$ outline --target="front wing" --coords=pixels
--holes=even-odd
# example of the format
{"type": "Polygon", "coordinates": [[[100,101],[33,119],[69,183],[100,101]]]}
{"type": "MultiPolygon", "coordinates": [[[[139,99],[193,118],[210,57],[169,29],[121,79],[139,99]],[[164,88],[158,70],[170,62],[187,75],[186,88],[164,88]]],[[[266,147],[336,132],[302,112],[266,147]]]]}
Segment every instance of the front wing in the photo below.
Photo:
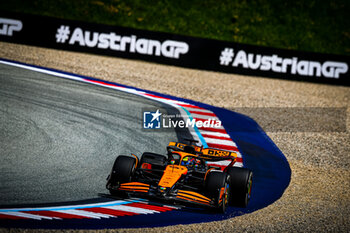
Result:
{"type": "Polygon", "coordinates": [[[173,201],[191,204],[202,206],[211,207],[218,207],[213,200],[197,192],[186,190],[176,189],[178,190],[162,190],[157,187],[152,187],[151,185],[139,182],[131,182],[127,183],[123,183],[116,189],[112,187],[110,188],[117,191],[121,191],[130,194],[134,194],[157,198],[162,200],[173,201]]]}

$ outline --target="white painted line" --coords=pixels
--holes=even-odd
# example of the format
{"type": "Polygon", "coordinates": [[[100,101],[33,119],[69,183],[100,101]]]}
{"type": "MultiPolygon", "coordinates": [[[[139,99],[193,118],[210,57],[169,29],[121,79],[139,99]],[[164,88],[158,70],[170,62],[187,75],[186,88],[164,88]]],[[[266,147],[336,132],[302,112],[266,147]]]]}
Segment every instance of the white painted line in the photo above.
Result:
{"type": "MultiPolygon", "coordinates": [[[[226,129],[222,126],[218,127],[213,126],[215,127],[211,127],[211,128],[216,129],[226,129]]],[[[201,127],[198,127],[199,131],[201,128],[208,128],[204,126],[201,127]]]]}
{"type": "Polygon", "coordinates": [[[76,210],[73,209],[69,210],[60,210],[55,212],[60,212],[60,213],[76,215],[88,218],[92,218],[96,219],[107,218],[113,217],[115,216],[104,214],[98,213],[86,211],[84,210],[76,210]]]}
{"type": "Polygon", "coordinates": [[[123,205],[120,205],[116,206],[110,206],[105,208],[116,210],[119,210],[129,212],[140,214],[147,214],[160,213],[159,211],[151,210],[135,207],[127,206],[123,205]]]}
{"type": "Polygon", "coordinates": [[[43,68],[39,68],[28,65],[24,65],[0,60],[0,64],[1,63],[26,69],[42,73],[46,73],[47,74],[70,79],[82,81],[82,78],[67,74],[65,74],[53,71],[47,70],[43,68]]]}
{"type": "Polygon", "coordinates": [[[175,104],[181,105],[179,104],[185,105],[189,105],[189,103],[181,101],[169,99],[169,101],[175,104]]]}
{"type": "Polygon", "coordinates": [[[203,131],[200,130],[200,132],[205,139],[206,137],[206,135],[213,136],[222,137],[229,138],[231,137],[227,134],[217,132],[203,131]]]}
{"type": "Polygon", "coordinates": [[[204,109],[193,108],[189,107],[183,107],[185,108],[189,111],[191,112],[192,111],[202,112],[207,113],[214,113],[212,111],[204,109]]]}
{"type": "Polygon", "coordinates": [[[237,146],[233,141],[225,140],[216,139],[208,138],[204,137],[207,143],[217,144],[220,145],[224,145],[237,147],[237,146]]]}
{"type": "Polygon", "coordinates": [[[222,161],[210,162],[207,162],[208,165],[213,165],[211,164],[215,165],[213,164],[224,166],[228,166],[231,162],[231,160],[226,160],[222,161]]]}
{"type": "MultiPolygon", "coordinates": [[[[141,203],[154,206],[159,207],[165,207],[175,209],[181,209],[181,207],[179,207],[172,205],[166,204],[168,205],[162,204],[160,206],[158,202],[158,205],[155,205],[151,203],[150,204],[148,200],[143,200],[137,203],[141,203]]],[[[132,199],[134,198],[129,198],[132,199]]]]}
{"type": "MultiPolygon", "coordinates": [[[[7,213],[2,213],[2,214],[21,217],[32,219],[39,220],[44,219],[48,219],[50,220],[55,219],[52,217],[43,216],[39,215],[36,215],[28,213],[18,212],[5,212],[7,213]]],[[[60,219],[61,218],[54,218],[56,219],[60,219]]]]}
{"type": "Polygon", "coordinates": [[[101,207],[105,207],[113,205],[120,205],[127,204],[135,202],[139,202],[137,200],[133,201],[130,201],[120,200],[118,201],[106,202],[89,204],[79,205],[61,206],[53,207],[49,207],[29,208],[20,208],[0,209],[0,213],[4,214],[2,213],[17,211],[43,211],[41,210],[50,211],[57,211],[61,210],[78,209],[86,208],[101,207]]]}

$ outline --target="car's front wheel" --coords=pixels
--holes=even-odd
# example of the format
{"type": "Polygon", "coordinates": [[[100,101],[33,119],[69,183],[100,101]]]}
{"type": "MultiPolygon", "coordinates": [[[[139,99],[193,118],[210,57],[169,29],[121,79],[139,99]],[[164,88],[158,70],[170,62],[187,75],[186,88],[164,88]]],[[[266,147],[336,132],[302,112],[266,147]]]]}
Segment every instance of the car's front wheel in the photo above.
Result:
{"type": "Polygon", "coordinates": [[[207,175],[206,180],[206,189],[208,196],[209,196],[215,200],[216,210],[221,213],[225,213],[227,207],[229,202],[230,191],[230,187],[229,182],[230,184],[229,176],[225,173],[217,171],[214,172],[211,172],[207,175]]]}
{"type": "Polygon", "coordinates": [[[113,187],[119,186],[120,183],[126,183],[131,181],[134,174],[136,168],[135,166],[136,162],[136,158],[121,155],[116,158],[112,170],[107,183],[107,188],[110,187],[109,190],[112,195],[117,195],[118,193],[113,187]]]}

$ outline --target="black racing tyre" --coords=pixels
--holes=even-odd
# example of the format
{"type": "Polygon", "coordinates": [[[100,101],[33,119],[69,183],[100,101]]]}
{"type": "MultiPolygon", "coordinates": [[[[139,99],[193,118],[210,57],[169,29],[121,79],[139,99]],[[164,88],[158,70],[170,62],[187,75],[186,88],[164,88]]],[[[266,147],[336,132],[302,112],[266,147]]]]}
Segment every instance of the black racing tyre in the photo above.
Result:
{"type": "Polygon", "coordinates": [[[116,159],[113,166],[109,181],[111,185],[116,185],[119,183],[123,183],[130,182],[134,174],[135,170],[136,159],[132,157],[120,155],[116,159]]]}
{"type": "Polygon", "coordinates": [[[246,168],[235,167],[232,167],[228,168],[227,172],[230,177],[230,186],[231,194],[229,197],[229,204],[233,206],[245,208],[248,204],[250,199],[252,183],[252,178],[253,174],[252,171],[246,168]]]}
{"type": "Polygon", "coordinates": [[[219,212],[223,213],[225,212],[228,205],[230,192],[229,183],[230,182],[229,177],[226,173],[214,171],[208,174],[205,181],[205,188],[208,196],[215,199],[215,205],[217,206],[216,210],[219,212]],[[221,194],[221,189],[224,188],[224,192],[225,193],[221,194]],[[220,195],[222,200],[220,203],[220,195]]]}

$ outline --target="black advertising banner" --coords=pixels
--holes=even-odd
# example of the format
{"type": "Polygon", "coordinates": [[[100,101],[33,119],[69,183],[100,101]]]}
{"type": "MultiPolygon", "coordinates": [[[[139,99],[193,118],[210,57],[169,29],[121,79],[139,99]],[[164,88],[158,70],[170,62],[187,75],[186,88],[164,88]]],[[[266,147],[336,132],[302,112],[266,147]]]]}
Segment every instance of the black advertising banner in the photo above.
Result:
{"type": "Polygon", "coordinates": [[[344,56],[304,52],[248,45],[222,41],[205,39],[120,27],[95,24],[38,16],[1,12],[0,17],[0,41],[32,45],[57,49],[90,53],[124,58],[135,59],[183,67],[239,74],[255,76],[260,76],[292,80],[297,80],[350,86],[350,73],[349,69],[350,57],[344,56]]]}

